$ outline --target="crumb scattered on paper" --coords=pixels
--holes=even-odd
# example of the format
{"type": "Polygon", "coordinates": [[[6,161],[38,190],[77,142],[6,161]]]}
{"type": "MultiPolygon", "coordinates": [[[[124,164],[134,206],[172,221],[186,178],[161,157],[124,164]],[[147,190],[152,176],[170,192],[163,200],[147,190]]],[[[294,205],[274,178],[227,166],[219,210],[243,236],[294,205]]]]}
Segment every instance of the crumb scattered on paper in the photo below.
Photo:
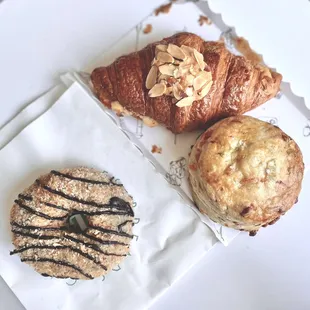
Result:
{"type": "Polygon", "coordinates": [[[212,23],[212,21],[206,16],[200,15],[199,19],[198,21],[200,26],[202,26],[204,24],[211,25],[212,23]]]}
{"type": "Polygon", "coordinates": [[[236,49],[241,53],[249,60],[255,63],[262,63],[263,61],[262,56],[258,55],[255,51],[254,52],[251,48],[248,41],[245,39],[241,37],[236,37],[234,40],[234,44],[236,49]]]}
{"type": "Polygon", "coordinates": [[[143,32],[145,34],[147,34],[151,32],[153,28],[151,24],[148,24],[144,27],[143,32]]]}
{"type": "Polygon", "coordinates": [[[161,154],[162,152],[162,148],[156,145],[153,145],[152,148],[151,152],[154,153],[156,153],[161,154]]]}
{"type": "Polygon", "coordinates": [[[169,13],[172,5],[172,3],[169,3],[165,5],[162,5],[155,10],[155,16],[158,16],[160,13],[167,14],[169,13]]]}

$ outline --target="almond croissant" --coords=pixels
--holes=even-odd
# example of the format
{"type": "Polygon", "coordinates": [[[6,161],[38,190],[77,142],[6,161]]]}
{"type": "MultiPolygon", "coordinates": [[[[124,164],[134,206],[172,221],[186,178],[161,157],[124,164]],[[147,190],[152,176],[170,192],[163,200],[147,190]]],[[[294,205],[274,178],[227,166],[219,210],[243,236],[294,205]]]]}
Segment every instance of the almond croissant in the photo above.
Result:
{"type": "MultiPolygon", "coordinates": [[[[91,79],[96,95],[103,104],[121,114],[129,114],[144,121],[148,125],[163,124],[170,130],[175,133],[194,130],[200,128],[205,128],[211,123],[228,116],[242,114],[260,105],[275,96],[278,92],[282,76],[261,65],[253,63],[241,56],[235,56],[228,51],[222,42],[206,42],[197,35],[183,32],[149,45],[137,52],[119,58],[109,66],[97,68],[91,73],[91,79]],[[146,87],[146,79],[154,62],[155,50],[158,44],[163,45],[173,44],[179,46],[190,47],[203,55],[203,60],[207,63],[205,71],[211,71],[212,79],[208,92],[202,99],[195,100],[192,104],[184,107],[177,107],[175,98],[164,94],[156,97],[151,97],[149,91],[146,87]]],[[[175,59],[175,63],[179,63],[179,59],[175,59]]]]}

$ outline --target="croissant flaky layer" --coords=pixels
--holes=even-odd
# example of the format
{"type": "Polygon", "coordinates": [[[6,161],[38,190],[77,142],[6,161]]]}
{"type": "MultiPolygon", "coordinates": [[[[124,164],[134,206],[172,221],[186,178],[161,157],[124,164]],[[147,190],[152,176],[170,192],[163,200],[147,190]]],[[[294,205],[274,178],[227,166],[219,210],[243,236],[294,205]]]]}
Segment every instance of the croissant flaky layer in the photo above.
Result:
{"type": "Polygon", "coordinates": [[[163,124],[170,130],[175,133],[194,130],[200,128],[206,128],[209,124],[225,117],[242,114],[260,105],[275,96],[279,90],[282,76],[259,64],[255,64],[241,56],[233,55],[227,50],[222,42],[206,42],[197,35],[183,32],[149,45],[137,52],[119,58],[109,66],[97,68],[91,73],[91,79],[95,92],[100,100],[104,105],[121,113],[127,113],[146,121],[149,125],[159,123],[163,124]],[[155,56],[155,45],[170,43],[180,46],[185,45],[193,48],[204,55],[204,59],[212,73],[213,84],[207,96],[200,100],[194,101],[191,106],[183,107],[177,107],[174,98],[165,95],[153,98],[149,97],[145,82],[155,56]]]}

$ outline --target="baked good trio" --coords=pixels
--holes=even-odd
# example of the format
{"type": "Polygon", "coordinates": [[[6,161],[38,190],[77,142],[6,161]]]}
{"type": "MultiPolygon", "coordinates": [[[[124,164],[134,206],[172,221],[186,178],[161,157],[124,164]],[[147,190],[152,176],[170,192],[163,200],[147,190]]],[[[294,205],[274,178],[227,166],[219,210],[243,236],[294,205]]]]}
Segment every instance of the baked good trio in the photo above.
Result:
{"type": "MultiPolygon", "coordinates": [[[[143,120],[146,125],[153,126],[161,123],[174,133],[209,128],[199,138],[192,149],[189,160],[189,180],[193,198],[198,209],[212,220],[228,227],[248,231],[253,236],[260,228],[274,223],[296,203],[301,189],[304,167],[301,151],[295,142],[279,128],[251,117],[239,115],[260,105],[275,96],[279,90],[281,75],[260,64],[254,63],[240,56],[236,56],[227,51],[222,42],[206,42],[196,35],[188,33],[181,33],[149,45],[140,51],[119,58],[109,66],[95,69],[91,75],[93,89],[102,103],[120,115],[130,115],[143,120]]],[[[15,249],[11,254],[19,254],[22,261],[29,264],[42,275],[59,278],[88,279],[104,275],[123,260],[129,252],[134,214],[132,209],[133,201],[122,185],[106,173],[83,167],[51,172],[39,178],[16,199],[11,211],[11,224],[15,249]]]]}

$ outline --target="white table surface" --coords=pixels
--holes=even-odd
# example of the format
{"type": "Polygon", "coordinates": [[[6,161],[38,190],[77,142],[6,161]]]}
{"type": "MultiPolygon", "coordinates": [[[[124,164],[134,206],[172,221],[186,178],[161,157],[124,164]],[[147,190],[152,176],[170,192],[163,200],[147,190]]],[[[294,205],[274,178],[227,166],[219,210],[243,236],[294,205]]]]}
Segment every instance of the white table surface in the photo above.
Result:
{"type": "MultiPolygon", "coordinates": [[[[70,69],[81,69],[132,27],[163,1],[159,0],[120,0],[116,1],[100,0],[81,1],[71,0],[29,0],[25,1],[9,0],[0,3],[0,127],[19,111],[24,105],[55,84],[58,75],[70,69]]],[[[310,216],[310,209],[305,211],[297,206],[275,225],[261,230],[255,238],[251,238],[244,234],[239,235],[230,246],[226,248],[219,244],[199,263],[153,305],[152,310],[214,309],[263,310],[261,309],[302,310],[310,309],[310,226],[307,221],[310,216]]],[[[4,282],[0,278],[0,309],[19,310],[22,306],[4,282]]],[[[309,189],[304,189],[299,200],[304,207],[309,200],[309,189]]],[[[272,28],[272,18],[265,17],[265,22],[269,22],[272,28]]],[[[261,0],[262,5],[268,5],[268,0],[261,0]]],[[[245,13],[240,11],[240,19],[245,13]]]]}

